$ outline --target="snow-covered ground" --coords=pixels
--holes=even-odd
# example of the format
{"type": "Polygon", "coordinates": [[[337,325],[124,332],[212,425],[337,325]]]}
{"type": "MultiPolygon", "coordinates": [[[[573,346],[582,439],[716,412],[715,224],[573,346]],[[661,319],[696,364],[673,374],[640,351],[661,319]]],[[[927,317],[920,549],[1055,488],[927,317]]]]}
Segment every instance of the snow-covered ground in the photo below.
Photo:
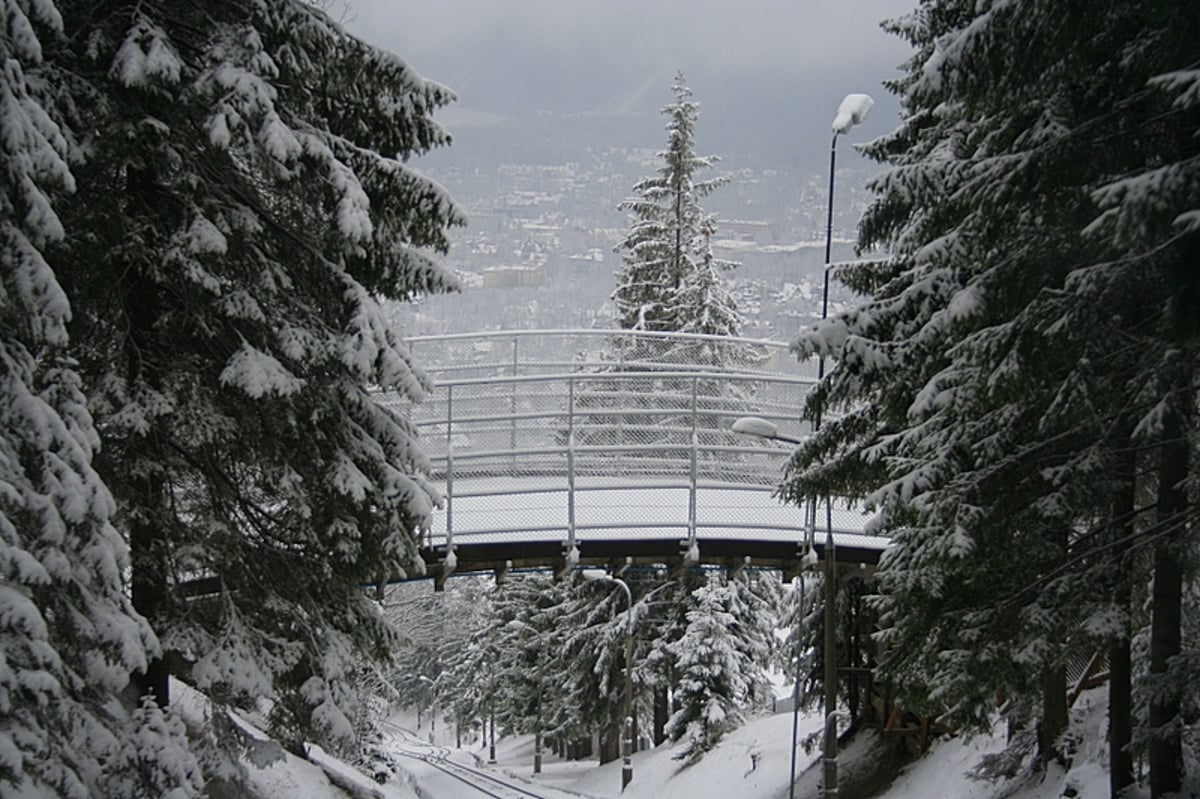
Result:
{"type": "MultiPolygon", "coordinates": [[[[620,760],[598,767],[594,760],[563,763],[547,752],[541,777],[532,776],[533,744],[527,736],[497,741],[497,770],[537,783],[600,799],[619,796],[628,799],[696,799],[745,797],[783,799],[788,796],[792,724],[790,712],[759,718],[727,736],[719,747],[695,765],[685,767],[673,759],[671,747],[637,753],[633,759],[634,780],[622,794],[620,760]]],[[[1024,775],[1009,781],[990,781],[972,775],[984,756],[1005,750],[1006,731],[1001,723],[993,734],[970,739],[946,738],[936,741],[926,756],[908,766],[877,799],[928,799],[935,796],[962,799],[1036,799],[1061,796],[1102,797],[1109,795],[1105,736],[1107,707],[1105,687],[1083,693],[1072,711],[1071,739],[1077,741],[1074,762],[1069,770],[1053,767],[1042,776],[1024,775]]],[[[798,750],[796,799],[815,799],[819,794],[820,751],[798,750]]],[[[873,756],[865,736],[861,742],[851,743],[839,758],[844,773],[853,767],[858,758],[873,756]]],[[[799,725],[800,741],[820,729],[820,718],[802,713],[799,725]]],[[[487,752],[476,745],[466,748],[484,761],[487,752]]],[[[1135,792],[1130,799],[1144,796],[1135,792]]]]}
{"type": "MultiPolygon", "coordinates": [[[[541,776],[532,776],[533,744],[528,736],[497,740],[497,764],[492,767],[505,774],[587,797],[637,799],[695,799],[745,797],[780,799],[787,797],[792,731],[792,715],[785,713],[759,718],[727,736],[719,747],[693,766],[681,766],[670,746],[634,755],[634,780],[622,794],[620,760],[598,767],[594,760],[561,762],[547,751],[541,776]]],[[[1000,724],[995,734],[972,739],[948,738],[936,741],[926,756],[907,767],[878,799],[927,799],[934,796],[961,799],[1027,799],[1064,796],[1103,797],[1109,794],[1104,736],[1107,706],[1104,687],[1084,693],[1073,710],[1071,737],[1079,741],[1072,769],[1051,768],[1043,778],[1021,777],[1011,781],[988,781],[972,775],[983,756],[1000,752],[1006,747],[1006,733],[1000,724]]],[[[796,799],[815,799],[819,794],[820,751],[798,750],[796,799]]],[[[839,757],[844,774],[858,759],[872,756],[867,735],[852,744],[839,757]]],[[[799,722],[799,741],[820,730],[820,718],[802,713],[799,722]]],[[[463,748],[484,763],[487,752],[476,743],[463,748]]]]}
{"type": "Polygon", "coordinates": [[[1077,796],[1086,799],[1109,796],[1106,742],[1107,707],[1106,686],[1083,693],[1072,710],[1072,721],[1069,736],[1078,740],[1073,766],[1068,770],[1055,766],[1049,767],[1041,778],[1027,776],[1008,781],[989,781],[972,777],[971,773],[985,755],[1003,751],[1006,745],[1006,732],[1003,724],[998,724],[992,735],[982,736],[969,740],[959,737],[939,741],[928,756],[910,765],[879,799],[911,799],[917,797],[954,797],[958,799],[1036,799],[1043,797],[1077,796]]]}
{"type": "MultiPolygon", "coordinates": [[[[629,799],[653,799],[721,797],[766,797],[785,796],[790,763],[789,756],[793,717],[786,713],[762,718],[731,733],[718,748],[695,765],[686,767],[672,757],[674,753],[670,746],[639,753],[633,757],[633,780],[625,791],[621,791],[621,760],[598,766],[595,760],[565,762],[546,754],[542,776],[532,777],[533,748],[531,740],[524,737],[497,742],[497,767],[512,775],[598,799],[609,797],[629,799]]],[[[800,739],[820,728],[820,720],[803,714],[800,719],[800,739]]],[[[798,773],[819,754],[807,755],[801,750],[797,762],[798,773]]]]}
{"type": "MultiPolygon", "coordinates": [[[[477,738],[456,748],[453,730],[440,724],[434,742],[451,749],[452,759],[494,770],[496,774],[552,789],[550,793],[605,799],[696,799],[746,797],[757,799],[783,799],[788,796],[792,726],[790,712],[759,718],[728,735],[719,747],[693,766],[682,766],[670,746],[638,753],[633,759],[634,780],[622,794],[620,760],[599,767],[594,760],[562,762],[547,750],[541,775],[532,775],[533,741],[528,735],[498,739],[496,748],[497,764],[486,766],[488,750],[477,738]]],[[[960,799],[1037,799],[1062,796],[1103,797],[1108,795],[1106,746],[1104,740],[1107,706],[1104,687],[1084,693],[1073,709],[1069,738],[1077,742],[1071,769],[1052,767],[1043,775],[1023,775],[1009,781],[989,781],[972,775],[984,756],[1002,751],[1007,744],[1003,724],[993,734],[968,740],[959,737],[938,739],[924,757],[906,767],[876,799],[926,799],[933,796],[960,799]]],[[[249,764],[254,787],[262,796],[295,799],[346,799],[349,794],[330,783],[327,772],[349,768],[328,763],[324,769],[284,752],[283,757],[265,765],[249,764]]],[[[448,789],[445,796],[434,792],[418,761],[397,756],[401,772],[382,786],[363,776],[359,787],[383,799],[456,799],[457,790],[448,789]]],[[[820,751],[798,749],[796,799],[815,799],[819,794],[820,751]]],[[[872,756],[870,736],[860,736],[839,757],[844,774],[863,758],[872,756]]],[[[820,730],[820,718],[803,713],[799,720],[799,741],[820,730]]],[[[396,723],[414,730],[416,719],[402,713],[395,718],[396,723]]],[[[1144,799],[1148,792],[1134,793],[1130,799],[1144,799]]],[[[428,740],[427,721],[419,735],[428,740]]]]}

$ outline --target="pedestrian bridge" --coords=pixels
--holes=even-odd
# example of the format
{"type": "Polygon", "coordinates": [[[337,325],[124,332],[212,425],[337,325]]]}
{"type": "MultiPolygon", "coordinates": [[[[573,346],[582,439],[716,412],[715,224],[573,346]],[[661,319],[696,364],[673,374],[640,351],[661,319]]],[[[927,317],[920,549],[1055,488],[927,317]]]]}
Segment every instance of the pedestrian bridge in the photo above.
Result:
{"type": "Polygon", "coordinates": [[[440,586],[451,573],[537,569],[565,570],[581,565],[675,569],[695,565],[774,568],[793,573],[815,557],[824,559],[830,538],[836,562],[875,565],[887,541],[867,534],[867,517],[834,501],[816,510],[784,505],[773,495],[793,446],[781,441],[750,438],[730,431],[734,419],[752,414],[777,424],[780,437],[801,438],[809,429],[797,418],[805,396],[815,382],[815,364],[799,363],[780,342],[722,337],[601,330],[528,330],[410,338],[407,344],[436,387],[421,405],[404,409],[419,432],[430,462],[430,476],[445,498],[420,543],[427,572],[440,586]]]}

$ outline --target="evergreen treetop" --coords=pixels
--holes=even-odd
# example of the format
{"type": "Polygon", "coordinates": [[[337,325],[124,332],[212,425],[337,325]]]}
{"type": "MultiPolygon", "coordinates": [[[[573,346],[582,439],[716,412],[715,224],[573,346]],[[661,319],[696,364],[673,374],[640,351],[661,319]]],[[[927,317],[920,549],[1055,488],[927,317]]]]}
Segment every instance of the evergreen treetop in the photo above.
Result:
{"type": "Polygon", "coordinates": [[[635,196],[618,205],[631,216],[631,228],[617,249],[621,252],[624,264],[617,276],[619,285],[612,296],[617,306],[619,326],[633,330],[716,333],[739,336],[740,321],[733,298],[719,290],[719,274],[736,264],[713,258],[708,240],[715,228],[715,219],[701,208],[699,201],[730,180],[725,174],[700,181],[697,175],[717,163],[717,156],[699,156],[694,152],[695,128],[700,109],[680,72],[671,87],[676,99],[661,110],[667,117],[668,148],[658,154],[662,162],[656,174],[633,185],[635,196]]]}

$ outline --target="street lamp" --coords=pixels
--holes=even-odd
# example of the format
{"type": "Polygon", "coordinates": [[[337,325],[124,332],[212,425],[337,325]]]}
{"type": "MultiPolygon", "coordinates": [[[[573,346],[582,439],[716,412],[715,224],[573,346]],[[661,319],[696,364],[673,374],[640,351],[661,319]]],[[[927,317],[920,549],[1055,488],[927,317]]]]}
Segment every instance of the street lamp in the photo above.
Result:
{"type": "Polygon", "coordinates": [[[802,440],[787,436],[779,435],[777,427],[774,423],[760,417],[748,416],[736,419],[730,428],[733,432],[769,440],[773,440],[796,445],[802,444],[802,440]]]}
{"type": "MultiPolygon", "coordinates": [[[[838,796],[837,736],[836,721],[845,714],[837,710],[836,619],[834,604],[837,581],[836,548],[832,530],[831,507],[827,498],[826,503],[827,536],[824,552],[825,567],[824,608],[824,645],[825,731],[823,754],[824,796],[834,797],[838,796]]],[[[821,320],[827,319],[831,263],[834,184],[838,136],[849,132],[851,128],[864,121],[873,105],[873,99],[864,94],[851,94],[844,97],[832,124],[832,130],[821,320]]],[[[743,417],[733,423],[732,430],[736,432],[793,444],[801,444],[798,440],[778,434],[775,424],[757,417],[743,417]]],[[[806,558],[811,556],[815,535],[817,500],[815,496],[810,499],[806,513],[806,523],[809,551],[806,558]]],[[[814,410],[813,434],[820,430],[823,408],[818,401],[814,410]]],[[[818,382],[824,378],[825,359],[822,353],[818,363],[818,382]]],[[[796,743],[793,739],[792,789],[794,793],[795,772],[794,759],[796,743]]],[[[794,720],[793,738],[796,725],[794,720]]]]}
{"type": "Polygon", "coordinates": [[[527,623],[517,619],[513,619],[508,622],[508,626],[513,629],[521,629],[531,632],[538,639],[536,644],[537,664],[537,684],[538,688],[536,718],[535,741],[533,773],[537,775],[542,772],[543,750],[543,738],[542,734],[543,722],[544,665],[541,639],[543,633],[527,623]]]}
{"type": "Polygon", "coordinates": [[[432,745],[434,741],[436,726],[436,712],[437,690],[437,685],[435,681],[424,675],[418,675],[418,680],[426,683],[430,686],[431,694],[430,720],[429,741],[432,745]]]}
{"type": "Polygon", "coordinates": [[[582,572],[584,579],[589,581],[614,583],[624,590],[627,601],[627,619],[625,635],[625,658],[626,664],[624,710],[624,733],[622,741],[623,766],[622,771],[622,793],[632,779],[632,765],[631,758],[633,746],[632,688],[633,678],[633,634],[632,595],[628,585],[624,580],[608,575],[605,571],[587,569],[582,572]]]}
{"type": "MultiPolygon", "coordinates": [[[[837,581],[836,553],[831,521],[831,510],[827,501],[827,534],[825,551],[824,626],[824,677],[826,718],[824,744],[824,796],[837,798],[838,792],[837,688],[835,615],[834,606],[837,581]]],[[[832,123],[832,133],[826,235],[822,320],[827,319],[831,260],[834,184],[837,140],[839,135],[848,133],[852,127],[863,122],[873,105],[873,100],[867,94],[850,94],[844,98],[832,123]]],[[[815,411],[813,428],[814,432],[820,429],[822,408],[818,401],[815,411]]],[[[821,354],[818,369],[818,382],[824,377],[825,358],[821,354]]],[[[815,525],[815,502],[812,521],[815,525]]]]}
{"type": "MultiPolygon", "coordinates": [[[[794,799],[798,737],[799,695],[802,676],[802,661],[804,598],[804,578],[801,574],[799,585],[800,594],[798,618],[796,671],[793,689],[793,712],[789,788],[789,799],[794,799]]],[[[798,445],[803,442],[799,439],[781,435],[777,431],[777,425],[763,418],[751,416],[736,419],[731,426],[733,432],[769,440],[798,445]]],[[[801,572],[815,563],[815,554],[810,544],[802,560],[801,572]]],[[[815,523],[815,500],[811,500],[806,515],[809,521],[808,542],[812,539],[811,525],[815,523]]]]}

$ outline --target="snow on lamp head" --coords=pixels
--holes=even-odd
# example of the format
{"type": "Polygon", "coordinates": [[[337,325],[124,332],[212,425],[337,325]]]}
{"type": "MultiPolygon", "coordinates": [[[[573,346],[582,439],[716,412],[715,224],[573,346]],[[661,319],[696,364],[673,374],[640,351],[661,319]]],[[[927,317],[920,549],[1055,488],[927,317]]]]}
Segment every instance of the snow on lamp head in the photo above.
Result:
{"type": "Polygon", "coordinates": [[[732,432],[761,438],[770,439],[776,437],[778,432],[777,425],[760,417],[747,416],[736,419],[731,426],[732,432]]]}
{"type": "Polygon", "coordinates": [[[833,134],[845,134],[854,126],[862,123],[873,106],[873,100],[868,94],[848,94],[840,105],[832,125],[833,134]]]}

